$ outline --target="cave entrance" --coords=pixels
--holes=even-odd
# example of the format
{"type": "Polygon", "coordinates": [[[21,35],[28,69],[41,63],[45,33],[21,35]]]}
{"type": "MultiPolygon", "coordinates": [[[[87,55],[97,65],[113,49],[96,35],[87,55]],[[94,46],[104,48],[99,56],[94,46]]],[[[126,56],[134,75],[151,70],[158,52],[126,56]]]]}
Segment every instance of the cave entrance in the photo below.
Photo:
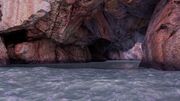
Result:
{"type": "Polygon", "coordinates": [[[19,30],[7,33],[3,35],[2,36],[3,39],[6,46],[6,47],[10,45],[13,45],[27,41],[27,30],[25,29],[21,29],[23,30],[19,30]]]}
{"type": "Polygon", "coordinates": [[[95,41],[95,42],[88,46],[92,56],[92,61],[103,61],[107,60],[106,57],[106,55],[105,55],[109,46],[111,43],[111,42],[105,39],[99,39],[95,41]]]}
{"type": "Polygon", "coordinates": [[[19,59],[16,58],[14,51],[15,52],[14,48],[16,44],[23,43],[21,42],[26,42],[27,40],[27,30],[25,29],[21,29],[23,30],[19,30],[6,33],[2,35],[2,38],[7,49],[7,50],[9,57],[10,60],[9,61],[10,64],[24,64],[27,63],[23,60],[19,59]]]}

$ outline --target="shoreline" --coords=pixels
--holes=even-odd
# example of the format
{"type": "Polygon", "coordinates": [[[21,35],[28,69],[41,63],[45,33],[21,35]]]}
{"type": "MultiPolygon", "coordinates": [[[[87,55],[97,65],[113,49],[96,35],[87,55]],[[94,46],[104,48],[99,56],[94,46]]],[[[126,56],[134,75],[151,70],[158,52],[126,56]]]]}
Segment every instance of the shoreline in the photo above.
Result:
{"type": "Polygon", "coordinates": [[[45,64],[12,64],[4,66],[1,66],[0,68],[7,67],[11,68],[20,67],[26,67],[24,68],[28,67],[30,68],[39,67],[45,67],[56,68],[71,69],[81,68],[85,69],[86,68],[101,69],[128,69],[139,68],[140,61],[138,60],[107,60],[109,61],[99,62],[95,62],[79,63],[61,63],[45,64]]]}

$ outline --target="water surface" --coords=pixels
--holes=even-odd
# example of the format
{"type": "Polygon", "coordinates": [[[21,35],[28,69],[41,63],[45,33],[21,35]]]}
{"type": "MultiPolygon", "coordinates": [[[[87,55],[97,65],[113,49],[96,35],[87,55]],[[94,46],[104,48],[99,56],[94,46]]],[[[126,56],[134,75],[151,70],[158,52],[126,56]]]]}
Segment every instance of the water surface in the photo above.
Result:
{"type": "MultiPolygon", "coordinates": [[[[179,101],[180,97],[180,72],[165,71],[161,71],[150,69],[139,69],[136,67],[132,68],[128,68],[124,67],[125,68],[106,69],[100,68],[102,69],[88,68],[77,68],[75,69],[71,68],[67,69],[63,68],[53,68],[43,67],[27,68],[17,67],[11,68],[5,67],[0,69],[0,101],[179,101]]],[[[127,67],[133,63],[128,63],[129,65],[126,64],[127,67]]],[[[91,65],[89,63],[87,67],[91,65]]],[[[60,67],[57,64],[56,67],[60,67]]],[[[110,62],[106,64],[111,64],[110,62]]],[[[115,67],[119,65],[117,63],[116,66],[115,67]]],[[[95,65],[96,63],[92,64],[95,65]]]]}

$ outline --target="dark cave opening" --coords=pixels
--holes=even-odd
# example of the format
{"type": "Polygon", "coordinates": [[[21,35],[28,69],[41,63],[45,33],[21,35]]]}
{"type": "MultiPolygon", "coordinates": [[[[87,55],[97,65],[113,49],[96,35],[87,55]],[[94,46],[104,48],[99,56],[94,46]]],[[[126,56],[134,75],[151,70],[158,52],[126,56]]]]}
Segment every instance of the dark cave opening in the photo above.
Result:
{"type": "Polygon", "coordinates": [[[110,41],[103,39],[99,39],[97,40],[92,44],[88,46],[91,54],[92,56],[92,61],[103,61],[107,60],[106,57],[106,55],[105,55],[111,43],[110,41]]]}
{"type": "Polygon", "coordinates": [[[26,63],[25,61],[20,59],[16,58],[14,54],[15,54],[15,50],[14,49],[15,45],[19,43],[26,42],[27,40],[27,30],[25,29],[21,29],[23,30],[19,30],[3,34],[2,37],[2,38],[7,49],[7,51],[9,58],[9,63],[12,64],[22,64],[26,63]]]}
{"type": "MultiPolygon", "coordinates": [[[[103,5],[103,8],[99,8],[102,10],[103,15],[101,16],[96,16],[98,15],[93,14],[89,17],[83,21],[84,27],[85,28],[91,33],[93,33],[91,38],[88,35],[92,35],[91,34],[87,34],[87,39],[94,43],[89,43],[87,44],[91,55],[92,57],[92,61],[99,61],[99,62],[107,60],[111,60],[109,53],[112,53],[112,55],[116,55],[118,58],[116,59],[121,59],[120,52],[122,53],[126,53],[127,56],[131,55],[132,56],[140,53],[142,52],[136,49],[137,50],[128,51],[131,50],[136,44],[137,43],[143,43],[145,34],[150,20],[156,4],[157,4],[157,0],[149,0],[141,2],[139,1],[132,3],[134,5],[130,5],[130,3],[126,4],[118,2],[118,5],[113,5],[111,6],[116,6],[119,8],[113,8],[112,12],[110,8],[106,8],[107,5],[103,5]],[[106,28],[108,28],[112,30],[109,36],[113,38],[109,41],[105,39],[96,39],[98,38],[102,38],[103,36],[104,35],[103,31],[106,32],[106,28]],[[108,22],[103,24],[103,20],[99,22],[93,19],[101,19],[102,16],[108,22]],[[97,23],[100,23],[101,27],[98,27],[97,23]],[[99,31],[101,28],[102,32],[99,31]],[[104,25],[108,25],[106,26],[104,28],[104,25]],[[98,35],[102,35],[102,36],[98,36],[98,35]],[[144,6],[147,5],[147,7],[144,6]],[[118,53],[120,54],[115,54],[118,53]]],[[[12,49],[18,44],[24,42],[32,42],[46,38],[47,38],[47,36],[39,37],[34,37],[30,38],[29,35],[28,31],[30,30],[24,29],[21,30],[13,31],[14,32],[5,33],[2,37],[4,41],[5,46],[6,46],[8,51],[14,50],[12,49]]],[[[14,63],[17,63],[17,60],[11,57],[12,52],[8,52],[8,54],[12,61],[10,62],[14,63]]],[[[62,48],[63,47],[63,43],[54,42],[58,44],[60,44],[62,48]]],[[[39,32],[34,31],[33,35],[34,34],[39,34],[39,32]]],[[[0,19],[1,17],[1,12],[0,10],[0,19]]],[[[51,39],[49,40],[53,40],[55,39],[51,39]]]]}
{"type": "Polygon", "coordinates": [[[15,31],[7,33],[3,35],[2,36],[3,39],[6,46],[13,45],[27,41],[27,30],[26,29],[22,29],[22,30],[15,31]]]}

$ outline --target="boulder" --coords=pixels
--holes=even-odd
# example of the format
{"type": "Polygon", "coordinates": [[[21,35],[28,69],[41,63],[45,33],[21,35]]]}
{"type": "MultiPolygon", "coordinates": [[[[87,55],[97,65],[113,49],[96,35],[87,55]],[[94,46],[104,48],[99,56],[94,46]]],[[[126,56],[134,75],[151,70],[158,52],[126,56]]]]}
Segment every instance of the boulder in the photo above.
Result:
{"type": "Polygon", "coordinates": [[[145,66],[147,67],[165,70],[180,70],[180,25],[180,4],[179,0],[161,0],[156,9],[150,23],[146,34],[144,46],[144,57],[141,66],[145,66]]]}

